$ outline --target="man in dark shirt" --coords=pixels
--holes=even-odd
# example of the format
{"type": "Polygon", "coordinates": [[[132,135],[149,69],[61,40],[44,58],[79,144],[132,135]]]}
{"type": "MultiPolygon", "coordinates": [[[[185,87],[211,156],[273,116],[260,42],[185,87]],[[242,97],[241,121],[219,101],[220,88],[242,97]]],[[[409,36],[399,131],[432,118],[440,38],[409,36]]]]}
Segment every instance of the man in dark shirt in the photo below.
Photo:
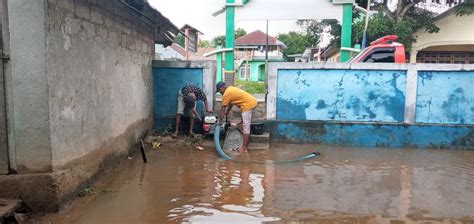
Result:
{"type": "Polygon", "coordinates": [[[176,131],[172,135],[172,137],[176,137],[178,135],[181,116],[189,117],[190,123],[190,128],[189,133],[192,137],[193,133],[194,119],[195,115],[200,121],[202,121],[199,115],[196,110],[196,106],[195,101],[199,100],[203,102],[206,112],[212,113],[208,106],[208,102],[205,94],[202,89],[192,84],[188,84],[178,91],[178,103],[176,119],[176,131]]]}

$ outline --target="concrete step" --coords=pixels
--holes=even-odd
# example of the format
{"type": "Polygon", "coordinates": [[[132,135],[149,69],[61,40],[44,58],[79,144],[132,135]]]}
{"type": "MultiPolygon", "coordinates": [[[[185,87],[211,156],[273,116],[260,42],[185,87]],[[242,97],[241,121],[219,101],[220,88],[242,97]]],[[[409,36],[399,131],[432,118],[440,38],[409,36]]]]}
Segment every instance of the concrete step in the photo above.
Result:
{"type": "Polygon", "coordinates": [[[266,132],[265,132],[261,135],[251,135],[250,138],[250,143],[265,143],[269,144],[270,142],[270,133],[266,132]]]}
{"type": "Polygon", "coordinates": [[[265,150],[270,149],[270,144],[268,143],[252,143],[252,141],[249,145],[249,150],[265,150]]]}

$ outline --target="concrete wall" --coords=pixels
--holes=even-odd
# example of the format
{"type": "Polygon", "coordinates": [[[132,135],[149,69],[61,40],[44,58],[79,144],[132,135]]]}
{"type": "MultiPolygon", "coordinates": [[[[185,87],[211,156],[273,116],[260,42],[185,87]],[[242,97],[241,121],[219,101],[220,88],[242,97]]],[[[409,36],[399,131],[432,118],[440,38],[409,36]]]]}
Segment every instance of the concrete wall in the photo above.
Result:
{"type": "Polygon", "coordinates": [[[115,164],[117,159],[125,157],[136,145],[137,139],[143,136],[153,126],[152,107],[152,60],[154,56],[154,28],[155,24],[117,0],[100,1],[84,0],[6,0],[9,7],[8,14],[10,57],[11,59],[7,65],[6,83],[9,124],[9,152],[11,173],[19,173],[14,175],[0,175],[0,197],[12,197],[16,198],[20,195],[27,205],[35,210],[55,211],[65,202],[74,197],[79,189],[98,173],[104,164],[115,164]]]}
{"type": "Polygon", "coordinates": [[[267,120],[273,120],[272,131],[275,138],[295,142],[313,142],[367,146],[454,148],[474,148],[473,126],[474,122],[474,89],[468,87],[474,82],[474,65],[437,65],[419,64],[415,65],[379,64],[341,64],[293,63],[270,63],[269,74],[269,93],[267,103],[267,120]]]}
{"type": "Polygon", "coordinates": [[[472,89],[472,85],[474,82],[474,72],[472,71],[446,72],[420,71],[417,86],[416,123],[460,124],[474,124],[474,92],[472,89]]]}
{"type": "MultiPolygon", "coordinates": [[[[435,23],[441,30],[437,33],[433,33],[431,34],[425,31],[425,29],[421,29],[414,34],[417,36],[417,41],[413,44],[411,52],[410,60],[412,63],[416,62],[416,56],[418,52],[426,48],[436,46],[445,46],[468,45],[474,45],[474,32],[472,28],[472,22],[474,19],[474,14],[469,15],[465,16],[459,17],[455,15],[454,10],[450,10],[436,19],[435,23]]],[[[472,49],[465,49],[465,48],[460,51],[468,51],[472,49]]],[[[452,49],[448,51],[456,50],[457,49],[452,49]]]]}
{"type": "Polygon", "coordinates": [[[5,26],[2,24],[7,22],[3,20],[2,15],[7,12],[5,8],[4,10],[4,5],[3,1],[0,1],[0,174],[7,174],[9,169],[9,165],[7,137],[6,110],[5,86],[4,65],[4,58],[6,54],[4,52],[4,42],[3,27],[5,26]]]}
{"type": "Polygon", "coordinates": [[[47,26],[49,31],[47,38],[47,69],[49,89],[49,97],[51,141],[53,161],[53,167],[59,167],[101,148],[106,143],[126,132],[128,128],[134,125],[141,124],[141,128],[137,129],[136,137],[151,125],[152,106],[151,101],[151,71],[154,48],[153,32],[150,23],[144,20],[122,5],[116,4],[112,1],[108,3],[92,4],[85,0],[67,1],[49,1],[47,26]]]}
{"type": "Polygon", "coordinates": [[[328,120],[351,121],[371,121],[394,122],[402,122],[404,113],[404,102],[406,75],[406,71],[384,71],[350,70],[346,69],[342,70],[287,70],[278,70],[277,95],[277,111],[276,118],[283,120],[328,120]]]}
{"type": "Polygon", "coordinates": [[[15,156],[12,169],[20,173],[43,172],[47,172],[52,171],[52,155],[50,135],[49,108],[49,96],[46,57],[46,38],[47,4],[45,0],[32,1],[24,0],[8,0],[8,11],[10,34],[11,91],[10,96],[13,102],[13,108],[9,113],[13,125],[12,129],[13,141],[10,149],[15,156]]]}

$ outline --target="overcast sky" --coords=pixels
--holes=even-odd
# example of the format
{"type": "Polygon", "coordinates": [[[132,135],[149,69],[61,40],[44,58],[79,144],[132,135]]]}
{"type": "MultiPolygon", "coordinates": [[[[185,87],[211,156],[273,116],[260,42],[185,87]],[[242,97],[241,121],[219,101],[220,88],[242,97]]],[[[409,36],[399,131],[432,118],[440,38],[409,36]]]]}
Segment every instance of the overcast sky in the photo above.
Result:
{"type": "MultiPolygon", "coordinates": [[[[150,4],[173,22],[176,26],[181,27],[185,24],[189,24],[204,33],[201,39],[209,40],[218,35],[225,35],[225,13],[213,18],[212,14],[224,6],[225,0],[149,0],[150,4]]],[[[275,36],[280,33],[286,33],[290,31],[300,31],[294,20],[269,21],[269,34],[275,36]]],[[[236,21],[236,28],[244,28],[249,33],[258,29],[259,29],[265,33],[266,25],[265,21],[236,21]]]]}

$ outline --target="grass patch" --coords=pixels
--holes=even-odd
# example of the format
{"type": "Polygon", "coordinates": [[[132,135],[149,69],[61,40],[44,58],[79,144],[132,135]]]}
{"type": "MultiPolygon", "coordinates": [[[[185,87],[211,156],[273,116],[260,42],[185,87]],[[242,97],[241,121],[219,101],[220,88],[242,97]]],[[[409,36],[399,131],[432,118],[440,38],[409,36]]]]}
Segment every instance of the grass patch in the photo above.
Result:
{"type": "Polygon", "coordinates": [[[240,80],[236,80],[235,83],[236,86],[243,86],[242,90],[243,89],[249,93],[252,94],[261,94],[265,93],[265,83],[263,82],[250,81],[240,80]]]}

